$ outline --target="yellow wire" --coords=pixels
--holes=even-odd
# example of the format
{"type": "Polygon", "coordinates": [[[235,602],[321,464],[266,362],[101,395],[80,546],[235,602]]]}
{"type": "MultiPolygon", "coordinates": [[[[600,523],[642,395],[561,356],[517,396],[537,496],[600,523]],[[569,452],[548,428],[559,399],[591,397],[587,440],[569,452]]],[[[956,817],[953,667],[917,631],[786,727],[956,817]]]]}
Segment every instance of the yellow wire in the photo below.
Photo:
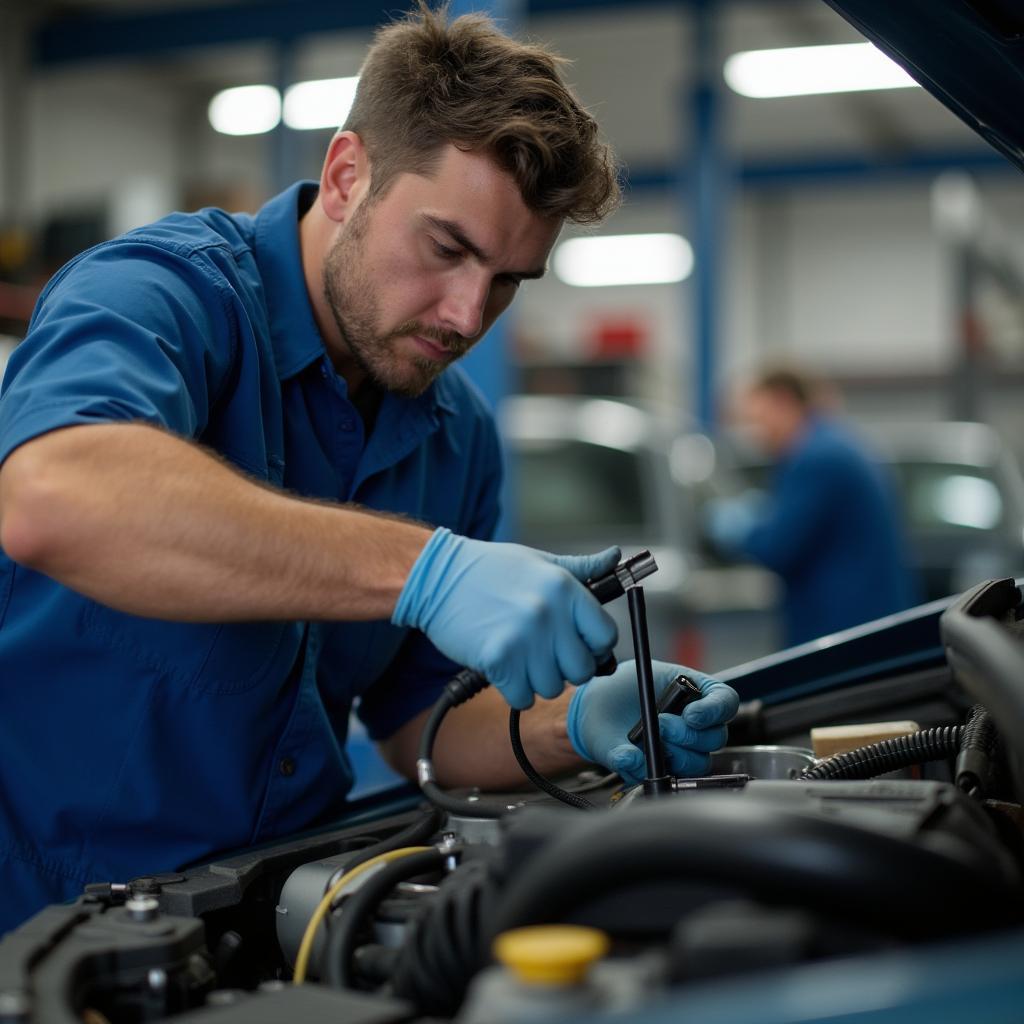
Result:
{"type": "Polygon", "coordinates": [[[293,979],[293,984],[300,984],[304,982],[317,930],[337,897],[357,879],[375,867],[416,853],[428,851],[434,848],[429,846],[414,846],[389,851],[376,856],[358,865],[344,874],[326,893],[316,908],[307,925],[296,958],[293,979]]]}

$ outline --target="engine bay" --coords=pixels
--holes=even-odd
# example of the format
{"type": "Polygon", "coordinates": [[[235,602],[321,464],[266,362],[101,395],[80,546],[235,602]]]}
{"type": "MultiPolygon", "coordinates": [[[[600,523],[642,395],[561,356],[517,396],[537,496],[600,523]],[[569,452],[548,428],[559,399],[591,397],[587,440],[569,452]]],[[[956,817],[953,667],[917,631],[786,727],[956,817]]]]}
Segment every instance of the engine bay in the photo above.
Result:
{"type": "MultiPolygon", "coordinates": [[[[409,787],[357,803],[341,826],[163,875],[92,885],[74,904],[49,906],[0,942],[0,1021],[111,1023],[159,1020],[376,1024],[454,1020],[466,1024],[556,1020],[830,1020],[793,996],[800,986],[835,992],[845,977],[847,1007],[878,1007],[878,987],[857,984],[905,962],[902,990],[886,1004],[905,1011],[924,990],[915,971],[929,966],[962,990],[983,962],[990,969],[1024,942],[1024,775],[1024,666],[1020,592],[1011,579],[979,585],[945,609],[931,606],[837,638],[826,650],[803,650],[739,668],[727,678],[745,700],[708,777],[672,780],[666,791],[623,786],[617,778],[589,770],[558,783],[593,807],[568,806],[546,793],[456,794],[442,807],[409,787]],[[827,758],[814,755],[811,730],[895,721],[917,725],[914,733],[851,748],[827,758]]],[[[990,995],[1020,982],[1005,972],[986,979],[990,995]]]]}

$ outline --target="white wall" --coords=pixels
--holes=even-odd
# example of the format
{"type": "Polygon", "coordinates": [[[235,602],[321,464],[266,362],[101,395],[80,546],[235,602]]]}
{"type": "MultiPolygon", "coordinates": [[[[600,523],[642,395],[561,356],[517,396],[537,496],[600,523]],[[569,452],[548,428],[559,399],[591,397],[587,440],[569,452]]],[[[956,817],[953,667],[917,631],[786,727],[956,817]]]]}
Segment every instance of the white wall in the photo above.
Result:
{"type": "Polygon", "coordinates": [[[131,68],[98,70],[93,67],[35,75],[28,93],[30,109],[26,159],[28,168],[27,207],[34,221],[55,211],[101,205],[117,207],[130,189],[139,201],[128,200],[114,217],[113,227],[124,231],[133,217],[141,217],[143,223],[178,205],[187,156],[181,145],[181,99],[131,68]]]}

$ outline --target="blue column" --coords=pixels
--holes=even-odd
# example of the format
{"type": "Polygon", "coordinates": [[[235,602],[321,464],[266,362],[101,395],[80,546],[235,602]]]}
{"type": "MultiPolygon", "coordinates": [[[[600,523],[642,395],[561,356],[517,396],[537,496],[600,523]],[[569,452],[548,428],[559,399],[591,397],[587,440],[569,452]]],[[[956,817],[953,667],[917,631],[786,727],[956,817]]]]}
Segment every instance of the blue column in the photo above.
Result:
{"type": "MultiPolygon", "coordinates": [[[[460,363],[484,395],[492,409],[497,410],[504,396],[516,392],[517,386],[509,327],[514,317],[515,303],[494,325],[488,333],[460,363]]],[[[453,0],[450,7],[450,16],[454,18],[467,13],[483,13],[493,18],[501,29],[514,36],[525,15],[525,0],[453,0]]],[[[515,492],[514,467],[506,463],[505,484],[502,497],[503,514],[496,531],[496,539],[515,539],[515,492]]]]}
{"type": "MultiPolygon", "coordinates": [[[[269,179],[272,193],[276,194],[286,188],[298,177],[298,133],[284,124],[282,109],[282,120],[270,135],[270,172],[269,179]]],[[[275,84],[283,101],[286,90],[295,82],[296,44],[295,39],[282,39],[277,42],[274,57],[275,84]]]]}
{"type": "MultiPolygon", "coordinates": [[[[497,321],[482,341],[460,363],[474,382],[482,391],[493,409],[497,408],[502,398],[516,390],[509,328],[515,305],[512,309],[497,321]]],[[[480,13],[488,15],[497,22],[499,28],[513,36],[521,24],[525,8],[524,0],[453,0],[450,7],[450,16],[454,18],[467,13],[480,13]]]]}
{"type": "Polygon", "coordinates": [[[693,79],[689,94],[690,136],[688,207],[695,261],[691,293],[693,309],[693,344],[692,381],[695,417],[700,428],[712,433],[716,426],[716,357],[719,344],[719,307],[722,237],[725,230],[729,170],[721,137],[721,107],[716,26],[717,4],[712,0],[701,0],[693,5],[694,30],[693,79]]]}

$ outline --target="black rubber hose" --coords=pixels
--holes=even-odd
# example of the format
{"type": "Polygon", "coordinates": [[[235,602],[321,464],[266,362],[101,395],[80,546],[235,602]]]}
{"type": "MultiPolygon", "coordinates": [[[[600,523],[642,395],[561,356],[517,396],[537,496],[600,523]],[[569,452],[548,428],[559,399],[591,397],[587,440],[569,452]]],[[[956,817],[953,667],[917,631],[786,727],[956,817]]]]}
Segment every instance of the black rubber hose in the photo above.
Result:
{"type": "Polygon", "coordinates": [[[570,829],[563,817],[563,834],[539,850],[507,884],[483,934],[479,956],[485,956],[497,934],[515,927],[570,920],[595,902],[639,884],[666,883],[732,887],[770,905],[810,908],[830,918],[873,927],[902,938],[931,938],[1021,922],[1024,904],[1019,884],[933,849],[909,843],[904,838],[741,798],[708,794],[691,801],[667,802],[575,818],[570,829]]]}
{"type": "Polygon", "coordinates": [[[529,760],[522,743],[520,727],[520,711],[511,708],[509,719],[510,740],[513,752],[520,767],[531,783],[540,790],[559,801],[580,810],[593,810],[596,806],[584,797],[563,789],[539,773],[529,760]]]}
{"type": "Polygon", "coordinates": [[[420,816],[409,825],[395,833],[390,837],[362,849],[345,863],[344,870],[349,871],[373,857],[396,849],[423,844],[440,830],[445,819],[441,809],[431,806],[420,816]]]}
{"type": "Polygon", "coordinates": [[[438,892],[430,901],[426,901],[410,924],[410,935],[401,947],[392,977],[393,994],[415,1004],[421,1014],[446,1018],[453,1016],[461,1004],[470,981],[490,958],[481,955],[483,928],[492,911],[497,895],[496,885],[490,876],[488,863],[483,860],[468,860],[443,881],[438,892]]]}
{"type": "Polygon", "coordinates": [[[343,904],[339,916],[333,919],[323,957],[323,975],[330,987],[346,989],[354,987],[352,979],[352,960],[362,929],[381,903],[399,883],[413,877],[442,869],[446,856],[436,849],[409,855],[386,865],[367,879],[343,904]]]}
{"type": "Polygon", "coordinates": [[[960,748],[965,726],[939,727],[885,740],[833,756],[805,770],[799,777],[799,781],[818,780],[862,780],[911,766],[954,757],[960,748]]]}
{"type": "MultiPolygon", "coordinates": [[[[467,701],[489,685],[486,679],[479,673],[469,670],[463,670],[450,681],[432,709],[420,737],[417,761],[418,774],[427,765],[431,776],[433,772],[433,750],[441,724],[449,711],[467,701]]],[[[509,810],[505,804],[491,803],[481,800],[472,801],[447,793],[431,777],[427,778],[420,774],[419,786],[425,797],[437,807],[457,816],[483,818],[500,818],[509,810]]]]}
{"type": "Polygon", "coordinates": [[[965,727],[959,753],[956,762],[955,782],[958,788],[974,797],[983,799],[991,789],[994,779],[999,739],[994,722],[986,709],[980,704],[973,707],[965,727]]]}
{"type": "MultiPolygon", "coordinates": [[[[426,798],[437,807],[450,813],[461,816],[495,818],[505,813],[505,808],[479,801],[472,801],[454,796],[446,792],[431,779],[421,779],[420,788],[426,798]]],[[[421,734],[418,758],[418,766],[425,762],[432,764],[433,747],[439,730],[445,716],[455,706],[446,690],[435,704],[421,734]]]]}

